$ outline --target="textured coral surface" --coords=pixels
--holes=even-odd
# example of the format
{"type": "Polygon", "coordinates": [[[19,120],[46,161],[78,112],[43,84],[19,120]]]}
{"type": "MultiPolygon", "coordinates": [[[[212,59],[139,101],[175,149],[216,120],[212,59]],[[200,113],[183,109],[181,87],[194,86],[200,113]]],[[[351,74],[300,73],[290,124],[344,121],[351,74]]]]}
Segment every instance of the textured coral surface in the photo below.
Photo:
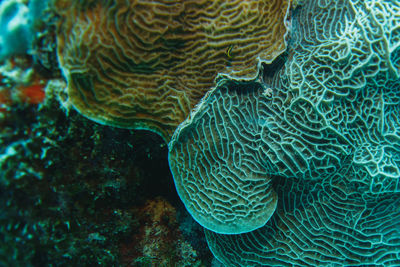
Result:
{"type": "Polygon", "coordinates": [[[321,183],[299,183],[288,180],[280,180],[281,184],[277,185],[277,191],[280,192],[277,210],[265,226],[249,233],[238,235],[220,235],[206,229],[206,236],[211,250],[216,257],[227,266],[398,266],[400,262],[398,253],[400,246],[399,238],[400,234],[399,224],[400,218],[400,196],[388,194],[372,200],[365,199],[356,189],[345,184],[348,180],[343,181],[343,177],[339,176],[332,181],[321,183]]]}
{"type": "Polygon", "coordinates": [[[287,0],[262,0],[201,1],[188,0],[175,1],[163,0],[153,1],[123,0],[110,1],[73,1],[57,0],[56,11],[60,17],[57,37],[59,60],[68,84],[69,99],[81,114],[98,122],[119,127],[150,129],[160,134],[168,141],[176,126],[185,119],[193,107],[213,85],[214,80],[218,73],[223,73],[238,77],[253,77],[257,75],[258,58],[269,62],[284,51],[285,47],[284,37],[287,30],[285,23],[289,5],[287,0]]]}
{"type": "MultiPolygon", "coordinates": [[[[178,191],[188,209],[197,220],[212,231],[221,232],[220,227],[206,223],[217,217],[222,225],[235,220],[220,215],[231,214],[240,220],[244,213],[234,203],[259,199],[262,206],[269,198],[275,201],[272,189],[276,192],[278,203],[275,212],[265,226],[247,234],[226,236],[208,232],[209,244],[217,258],[229,266],[292,265],[316,265],[325,264],[352,265],[375,264],[379,265],[400,264],[399,194],[400,190],[400,122],[399,118],[400,98],[400,1],[311,0],[301,2],[294,14],[288,55],[285,65],[273,75],[269,66],[265,67],[264,82],[221,81],[218,88],[208,95],[191,116],[179,127],[170,144],[170,163],[178,191]],[[253,176],[258,184],[269,184],[264,195],[254,183],[253,176]],[[224,203],[223,208],[214,209],[214,205],[224,203]]],[[[258,211],[258,206],[254,204],[246,214],[258,211]]],[[[266,222],[272,214],[264,214],[266,222]]]]}
{"type": "Polygon", "coordinates": [[[178,135],[173,138],[169,145],[171,149],[169,157],[170,166],[174,177],[177,190],[186,207],[198,222],[205,227],[220,233],[240,233],[250,231],[264,225],[275,210],[277,198],[271,184],[271,180],[266,177],[266,168],[260,149],[262,145],[259,132],[263,129],[260,125],[257,111],[262,111],[264,107],[257,102],[262,90],[260,83],[246,83],[245,87],[223,80],[218,84],[218,89],[199,107],[193,119],[184,123],[178,131],[178,135]],[[236,94],[228,99],[224,98],[225,94],[236,94]]]}

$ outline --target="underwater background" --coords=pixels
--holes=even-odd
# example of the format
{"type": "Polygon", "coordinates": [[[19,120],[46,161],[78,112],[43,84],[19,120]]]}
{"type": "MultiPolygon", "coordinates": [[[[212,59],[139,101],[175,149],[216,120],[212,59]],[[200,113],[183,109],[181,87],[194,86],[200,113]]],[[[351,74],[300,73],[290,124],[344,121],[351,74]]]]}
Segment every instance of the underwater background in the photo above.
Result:
{"type": "Polygon", "coordinates": [[[0,266],[368,266],[400,266],[400,1],[394,0],[178,0],[2,0],[0,4],[0,266]]]}

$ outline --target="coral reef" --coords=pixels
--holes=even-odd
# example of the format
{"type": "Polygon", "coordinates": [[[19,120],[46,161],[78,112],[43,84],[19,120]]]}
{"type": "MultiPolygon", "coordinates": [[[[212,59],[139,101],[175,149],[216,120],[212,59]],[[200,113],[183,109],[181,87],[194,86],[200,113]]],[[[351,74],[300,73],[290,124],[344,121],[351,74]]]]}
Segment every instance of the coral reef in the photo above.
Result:
{"type": "MultiPolygon", "coordinates": [[[[1,118],[0,147],[0,266],[86,265],[133,266],[137,258],[132,258],[132,262],[125,264],[122,244],[128,244],[133,242],[132,238],[146,227],[151,233],[155,231],[152,225],[141,225],[142,211],[146,209],[146,200],[158,197],[169,199],[161,202],[170,207],[172,202],[181,212],[185,212],[176,197],[166,161],[167,149],[162,139],[156,135],[146,132],[115,129],[96,124],[82,117],[73,109],[66,112],[60,108],[60,102],[64,101],[65,82],[52,79],[47,85],[45,102],[39,105],[16,102],[9,107],[7,115],[1,118]]],[[[180,262],[205,260],[211,255],[200,254],[191,249],[190,241],[178,234],[175,247],[171,245],[168,257],[174,256],[180,262]]],[[[170,220],[176,223],[175,213],[172,211],[170,220]]],[[[140,243],[147,246],[153,242],[150,238],[148,244],[140,243]]]]}
{"type": "Polygon", "coordinates": [[[157,198],[156,199],[147,201],[144,206],[134,213],[139,214],[138,220],[140,227],[138,232],[136,232],[132,238],[132,243],[122,245],[122,256],[124,260],[123,264],[141,266],[200,266],[201,263],[196,252],[189,243],[185,241],[178,224],[176,210],[173,206],[163,199],[157,198]]]}
{"type": "Polygon", "coordinates": [[[170,143],[170,150],[169,161],[178,193],[188,210],[201,225],[216,232],[233,234],[247,232],[264,225],[275,210],[277,199],[276,194],[267,175],[259,150],[263,143],[259,141],[259,120],[257,116],[253,116],[252,111],[262,111],[263,107],[253,101],[260,97],[256,92],[263,90],[257,83],[249,84],[245,86],[236,86],[226,80],[220,80],[217,89],[197,108],[192,117],[180,126],[170,143]],[[245,92],[231,97],[225,101],[224,95],[229,94],[225,88],[233,87],[232,91],[245,92]]]}
{"type": "Polygon", "coordinates": [[[214,84],[214,80],[220,72],[231,76],[253,78],[258,74],[257,65],[259,60],[270,62],[285,50],[286,20],[289,8],[289,1],[283,0],[253,1],[177,1],[173,2],[164,0],[154,1],[73,1],[57,0],[55,6],[55,11],[60,17],[57,31],[58,53],[61,67],[68,83],[68,94],[73,105],[83,115],[93,120],[104,124],[121,127],[152,130],[158,133],[168,142],[178,124],[186,118],[190,111],[214,84]]]}
{"type": "Polygon", "coordinates": [[[229,1],[161,0],[152,1],[132,0],[7,0],[0,3],[0,202],[0,266],[268,266],[371,265],[378,266],[400,266],[400,0],[233,0],[229,1]]]}
{"type": "Polygon", "coordinates": [[[369,266],[398,266],[400,262],[398,251],[400,247],[399,237],[400,233],[399,225],[400,215],[400,194],[385,194],[374,200],[366,200],[362,193],[347,185],[348,181],[339,174],[331,181],[315,182],[295,182],[289,179],[281,179],[276,188],[279,198],[277,210],[265,226],[249,233],[238,235],[222,235],[206,230],[206,234],[209,246],[215,256],[227,266],[369,266]]]}
{"type": "Polygon", "coordinates": [[[400,122],[399,118],[400,96],[400,30],[400,1],[303,1],[294,14],[286,63],[274,73],[266,72],[262,81],[221,80],[215,90],[208,94],[187,120],[180,125],[171,140],[169,160],[179,194],[189,211],[198,222],[210,230],[207,234],[210,247],[217,258],[229,266],[292,265],[318,265],[330,263],[340,265],[400,265],[399,251],[400,246],[398,222],[400,214],[399,203],[400,183],[400,122]],[[276,194],[279,201],[276,209],[263,214],[264,206],[275,201],[276,194]],[[225,235],[216,233],[247,233],[239,235],[225,235]],[[266,226],[253,230],[262,225],[262,218],[266,226]]]}
{"type": "Polygon", "coordinates": [[[10,59],[5,61],[3,65],[0,66],[1,77],[0,86],[0,104],[3,111],[2,115],[4,116],[9,108],[14,104],[38,104],[44,101],[45,95],[44,89],[47,79],[41,76],[35,67],[31,57],[25,56],[15,56],[10,59]]]}

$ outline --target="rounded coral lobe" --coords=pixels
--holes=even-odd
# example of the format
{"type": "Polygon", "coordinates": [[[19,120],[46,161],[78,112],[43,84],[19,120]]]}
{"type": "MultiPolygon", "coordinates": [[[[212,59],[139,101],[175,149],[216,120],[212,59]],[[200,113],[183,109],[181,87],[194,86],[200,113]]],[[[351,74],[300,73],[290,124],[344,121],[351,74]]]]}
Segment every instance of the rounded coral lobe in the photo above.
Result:
{"type": "Polygon", "coordinates": [[[71,101],[78,111],[87,117],[104,124],[121,127],[153,130],[162,135],[167,142],[177,125],[183,121],[190,111],[213,85],[217,73],[223,73],[238,77],[253,77],[257,75],[258,58],[270,62],[286,49],[285,38],[287,30],[285,23],[288,11],[288,0],[206,1],[188,0],[172,1],[167,0],[149,1],[110,1],[71,1],[57,0],[55,4],[55,12],[59,14],[58,32],[57,36],[60,65],[68,82],[68,93],[71,101]]]}
{"type": "MultiPolygon", "coordinates": [[[[169,159],[176,186],[188,209],[197,220],[211,231],[206,231],[209,245],[214,255],[228,266],[314,266],[325,265],[356,266],[373,265],[383,266],[400,265],[400,231],[399,226],[400,208],[400,41],[400,1],[385,1],[322,0],[318,1],[304,1],[294,13],[286,62],[274,73],[269,73],[271,66],[266,68],[262,81],[222,80],[194,111],[191,117],[179,126],[170,143],[169,159]],[[267,224],[253,231],[237,235],[224,235],[219,226],[212,223],[215,218],[225,218],[223,226],[228,227],[233,213],[233,225],[245,213],[236,208],[236,202],[254,198],[262,206],[272,190],[263,192],[258,185],[269,183],[279,200],[271,216],[264,217],[267,224]]],[[[245,232],[257,221],[252,219],[247,224],[239,226],[245,232]]],[[[252,213],[257,204],[247,206],[252,213]]]]}
{"type": "Polygon", "coordinates": [[[268,178],[264,161],[260,156],[262,143],[259,139],[259,134],[265,122],[262,117],[251,112],[263,109],[265,98],[261,84],[254,82],[234,82],[224,79],[218,83],[218,87],[202,101],[190,118],[179,126],[170,143],[169,161],[177,190],[186,207],[194,218],[203,226],[215,232],[226,234],[237,234],[251,231],[264,225],[275,211],[278,199],[272,184],[272,180],[268,178]]]}

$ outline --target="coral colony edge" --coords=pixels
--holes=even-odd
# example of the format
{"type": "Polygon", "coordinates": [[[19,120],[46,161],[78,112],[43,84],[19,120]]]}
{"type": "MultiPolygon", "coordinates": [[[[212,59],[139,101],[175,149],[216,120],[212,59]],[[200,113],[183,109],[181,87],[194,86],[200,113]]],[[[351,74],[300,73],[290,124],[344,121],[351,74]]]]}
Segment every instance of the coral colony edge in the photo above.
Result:
{"type": "Polygon", "coordinates": [[[400,266],[400,0],[155,0],[151,1],[129,0],[3,0],[0,6],[0,266],[356,266],[400,266]]]}

